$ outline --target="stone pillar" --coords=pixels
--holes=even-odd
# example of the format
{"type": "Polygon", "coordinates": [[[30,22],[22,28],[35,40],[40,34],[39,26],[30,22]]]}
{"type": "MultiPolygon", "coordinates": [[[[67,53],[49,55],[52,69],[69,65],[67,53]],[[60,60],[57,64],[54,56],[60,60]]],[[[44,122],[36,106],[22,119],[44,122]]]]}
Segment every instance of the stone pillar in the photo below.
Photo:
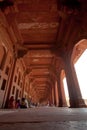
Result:
{"type": "Polygon", "coordinates": [[[55,93],[56,105],[57,107],[59,105],[59,101],[58,94],[58,90],[57,81],[55,81],[55,93]]]}
{"type": "Polygon", "coordinates": [[[52,106],[53,102],[52,93],[52,87],[50,91],[51,92],[49,98],[49,106],[52,106]]]}
{"type": "Polygon", "coordinates": [[[6,97],[5,108],[9,107],[8,106],[9,95],[10,95],[12,85],[14,74],[16,64],[17,58],[14,58],[14,59],[12,66],[11,70],[12,69],[10,76],[10,79],[8,88],[6,97]]]}
{"type": "Polygon", "coordinates": [[[62,80],[61,82],[60,73],[59,71],[59,76],[57,77],[58,89],[59,102],[59,107],[67,107],[67,102],[66,101],[64,89],[63,82],[62,80]]]}
{"type": "Polygon", "coordinates": [[[64,57],[65,66],[65,70],[66,78],[68,87],[70,102],[70,107],[72,108],[85,107],[86,106],[83,99],[82,98],[81,92],[80,89],[77,78],[73,63],[71,62],[71,58],[69,54],[64,56],[65,58],[64,57]]]}
{"type": "Polygon", "coordinates": [[[56,106],[57,101],[56,98],[56,94],[55,83],[53,88],[54,96],[54,105],[56,106]]]}
{"type": "Polygon", "coordinates": [[[25,97],[24,96],[24,91],[25,83],[26,73],[24,71],[23,80],[22,91],[21,97],[22,96],[21,98],[25,97]]]}
{"type": "MultiPolygon", "coordinates": [[[[28,68],[26,69],[25,69],[23,77],[23,81],[22,92],[22,97],[24,97],[24,92],[25,86],[25,82],[26,76],[32,71],[28,68]]],[[[18,57],[20,58],[19,55],[18,57]]],[[[30,85],[30,81],[29,84],[30,85]]],[[[28,87],[30,88],[30,86],[28,87]]]]}
{"type": "Polygon", "coordinates": [[[54,94],[54,88],[52,86],[52,104],[55,105],[55,101],[54,94]]]}
{"type": "MultiPolygon", "coordinates": [[[[54,82],[56,79],[56,82],[54,86],[56,86],[56,87],[58,94],[58,98],[57,96],[56,101],[54,104],[56,104],[57,103],[59,107],[66,107],[67,105],[65,95],[63,83],[61,80],[60,76],[61,70],[61,63],[60,65],[61,61],[60,61],[58,69],[58,71],[56,70],[56,66],[55,68],[53,67],[51,68],[53,77],[54,77],[54,82]]],[[[56,93],[54,96],[55,99],[55,97],[56,93]]],[[[56,100],[54,99],[54,102],[56,100]]]]}

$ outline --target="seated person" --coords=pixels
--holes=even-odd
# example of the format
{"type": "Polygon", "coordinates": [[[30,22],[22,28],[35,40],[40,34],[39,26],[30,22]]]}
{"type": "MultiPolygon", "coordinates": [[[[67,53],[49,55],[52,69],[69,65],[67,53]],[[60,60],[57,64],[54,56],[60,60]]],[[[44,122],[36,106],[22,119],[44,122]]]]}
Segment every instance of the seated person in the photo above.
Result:
{"type": "Polygon", "coordinates": [[[20,108],[27,108],[27,106],[25,98],[23,98],[21,99],[20,108]]]}
{"type": "Polygon", "coordinates": [[[11,96],[8,103],[8,108],[13,109],[11,108],[15,108],[15,103],[14,96],[11,96]]]}

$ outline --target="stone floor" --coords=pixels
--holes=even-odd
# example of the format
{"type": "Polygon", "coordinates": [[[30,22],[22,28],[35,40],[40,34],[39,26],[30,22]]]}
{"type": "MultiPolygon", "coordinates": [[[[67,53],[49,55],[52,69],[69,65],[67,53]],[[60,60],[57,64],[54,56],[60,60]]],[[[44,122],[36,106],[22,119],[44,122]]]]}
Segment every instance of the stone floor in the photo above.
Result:
{"type": "Polygon", "coordinates": [[[0,110],[0,130],[87,130],[87,108],[67,108],[49,107],[38,107],[34,108],[24,109],[8,110],[6,109],[0,110]]]}

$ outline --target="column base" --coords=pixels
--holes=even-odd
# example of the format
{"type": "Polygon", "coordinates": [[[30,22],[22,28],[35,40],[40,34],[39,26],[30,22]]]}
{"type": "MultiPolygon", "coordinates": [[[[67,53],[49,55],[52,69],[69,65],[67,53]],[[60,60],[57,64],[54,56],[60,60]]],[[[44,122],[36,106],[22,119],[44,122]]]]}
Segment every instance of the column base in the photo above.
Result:
{"type": "Polygon", "coordinates": [[[59,106],[57,107],[68,107],[67,103],[59,103],[59,106]]]}
{"type": "Polygon", "coordinates": [[[87,106],[84,101],[83,99],[77,99],[79,100],[75,99],[77,100],[70,100],[70,108],[86,108],[87,106]]]}

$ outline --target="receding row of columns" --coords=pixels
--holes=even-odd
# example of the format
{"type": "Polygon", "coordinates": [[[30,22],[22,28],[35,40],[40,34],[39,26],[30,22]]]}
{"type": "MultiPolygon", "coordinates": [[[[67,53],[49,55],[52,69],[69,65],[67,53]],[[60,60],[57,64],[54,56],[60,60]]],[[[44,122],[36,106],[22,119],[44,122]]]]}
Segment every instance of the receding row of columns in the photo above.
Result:
{"type": "MultiPolygon", "coordinates": [[[[65,64],[64,68],[66,76],[67,83],[69,95],[69,99],[70,107],[84,107],[86,106],[84,100],[83,101],[80,89],[78,82],[78,81],[75,70],[73,62],[71,60],[71,56],[68,54],[66,54],[63,58],[63,60],[65,64]]],[[[57,75],[55,80],[55,77],[54,79],[54,83],[52,87],[52,91],[51,102],[52,104],[59,107],[63,107],[67,106],[66,99],[65,95],[63,82],[61,76],[61,70],[60,70],[57,75]]],[[[14,71],[13,73],[15,67],[16,59],[13,64],[12,74],[13,76],[14,71]]],[[[10,90],[8,90],[7,100],[8,102],[9,94],[10,90]]],[[[6,58],[2,59],[4,60],[4,64],[6,59],[6,58]]],[[[9,86],[11,86],[11,83],[12,79],[11,80],[9,86]]],[[[8,88],[11,89],[10,87],[8,88]]],[[[11,77],[12,78],[12,75],[11,77]]]]}
{"type": "MultiPolygon", "coordinates": [[[[65,53],[65,55],[61,58],[63,58],[64,66],[65,73],[67,82],[68,89],[69,95],[69,99],[70,107],[84,107],[86,106],[84,100],[83,101],[82,97],[78,81],[75,70],[73,62],[71,60],[71,55],[69,53],[65,53]]],[[[52,87],[52,94],[51,98],[52,98],[51,100],[52,104],[56,105],[54,106],[64,107],[62,106],[67,106],[66,99],[65,95],[63,82],[61,78],[61,69],[56,73],[58,73],[55,80],[55,78],[53,79],[54,81],[54,83],[52,87]]],[[[5,66],[6,57],[7,57],[6,53],[5,53],[2,60],[1,65],[2,70],[3,68],[4,64],[5,66]]],[[[11,66],[13,66],[11,78],[14,72],[13,73],[16,63],[17,58],[16,60],[15,58],[13,65],[11,66]]],[[[8,100],[10,90],[8,90],[7,99],[8,100]]],[[[9,86],[11,86],[11,84],[12,78],[11,80],[9,84],[9,86]]],[[[8,88],[11,89],[10,87],[8,88]]]]}
{"type": "MultiPolygon", "coordinates": [[[[71,108],[86,107],[86,105],[84,99],[82,97],[80,88],[76,74],[73,62],[71,60],[71,55],[68,54],[70,53],[66,53],[66,55],[64,55],[63,59],[64,65],[64,69],[67,82],[69,97],[69,103],[71,108]]],[[[63,78],[61,78],[61,70],[60,70],[57,75],[56,78],[55,80],[54,78],[55,82],[54,87],[52,87],[52,103],[56,106],[62,107],[66,107],[67,105],[66,97],[65,94],[64,89],[63,78]]]]}

